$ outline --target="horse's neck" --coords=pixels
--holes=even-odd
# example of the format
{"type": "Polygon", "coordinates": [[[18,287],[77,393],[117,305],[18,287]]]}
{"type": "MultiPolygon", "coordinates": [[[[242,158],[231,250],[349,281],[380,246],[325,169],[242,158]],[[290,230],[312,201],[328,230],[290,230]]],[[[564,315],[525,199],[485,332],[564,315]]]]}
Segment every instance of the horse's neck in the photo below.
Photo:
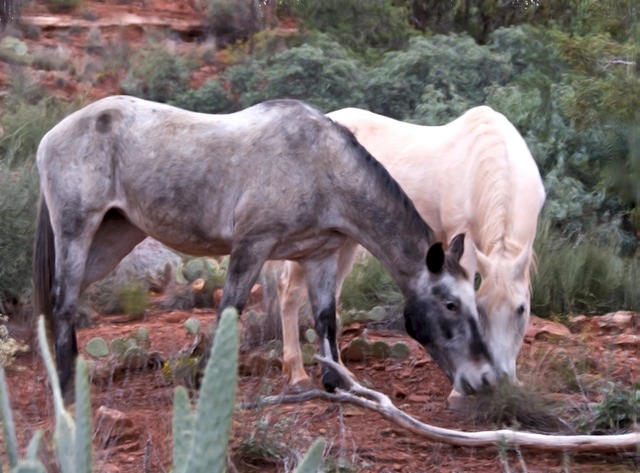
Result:
{"type": "Polygon", "coordinates": [[[340,175],[346,178],[342,186],[342,193],[339,197],[341,205],[341,215],[339,219],[342,231],[360,243],[384,264],[402,291],[406,293],[411,289],[426,267],[425,258],[429,245],[435,242],[433,230],[427,225],[403,190],[381,165],[376,161],[362,148],[363,157],[367,154],[368,165],[353,167],[340,175]]]}
{"type": "MultiPolygon", "coordinates": [[[[343,231],[357,241],[374,256],[381,261],[405,296],[411,295],[426,267],[425,259],[429,246],[433,240],[429,235],[415,226],[402,215],[398,213],[388,213],[386,219],[371,219],[365,216],[369,213],[361,213],[355,212],[350,220],[351,226],[343,231]],[[404,226],[399,222],[405,221],[404,226]]],[[[389,209],[379,208],[380,212],[386,213],[389,209]]]]}

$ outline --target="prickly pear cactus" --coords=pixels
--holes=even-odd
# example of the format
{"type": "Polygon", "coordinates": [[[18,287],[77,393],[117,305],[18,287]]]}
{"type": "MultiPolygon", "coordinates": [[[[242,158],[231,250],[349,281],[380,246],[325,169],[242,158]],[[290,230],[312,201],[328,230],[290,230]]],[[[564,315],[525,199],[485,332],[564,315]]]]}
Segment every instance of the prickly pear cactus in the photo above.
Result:
{"type": "Polygon", "coordinates": [[[178,473],[220,473],[224,472],[227,447],[231,430],[231,423],[237,386],[238,370],[238,353],[239,337],[237,323],[238,315],[236,309],[226,309],[222,314],[205,373],[194,413],[182,389],[177,391],[174,403],[174,438],[179,439],[174,445],[174,470],[178,473]],[[183,449],[187,448],[187,454],[183,451],[176,451],[176,447],[183,449]],[[186,418],[178,420],[177,415],[186,418]],[[192,415],[194,420],[189,420],[192,415]]]}
{"type": "Polygon", "coordinates": [[[324,439],[317,439],[312,445],[307,453],[306,457],[302,461],[298,467],[294,471],[294,473],[317,473],[322,459],[322,455],[324,450],[325,444],[324,439]]]}
{"type": "Polygon", "coordinates": [[[53,438],[56,455],[62,473],[91,473],[92,458],[91,445],[92,436],[90,398],[88,376],[86,364],[82,358],[78,358],[76,368],[75,386],[76,418],[78,425],[73,419],[70,413],[65,409],[56,368],[47,341],[44,320],[41,316],[38,321],[38,339],[46,370],[49,377],[53,393],[55,417],[56,415],[53,438]]]}
{"type": "Polygon", "coordinates": [[[100,337],[95,337],[88,341],[85,348],[87,353],[91,356],[95,358],[100,358],[108,356],[109,352],[109,348],[106,343],[104,339],[100,337]]]}

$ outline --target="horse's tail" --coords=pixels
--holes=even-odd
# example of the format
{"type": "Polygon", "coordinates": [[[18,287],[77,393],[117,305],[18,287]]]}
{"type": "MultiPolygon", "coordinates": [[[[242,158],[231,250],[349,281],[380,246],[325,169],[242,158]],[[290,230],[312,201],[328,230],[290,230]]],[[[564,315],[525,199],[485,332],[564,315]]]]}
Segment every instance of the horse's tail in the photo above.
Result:
{"type": "Polygon", "coordinates": [[[43,195],[41,194],[38,210],[34,245],[32,274],[33,280],[33,296],[34,312],[36,316],[44,315],[47,335],[51,344],[54,333],[54,324],[52,312],[52,302],[51,297],[53,276],[55,269],[55,250],[54,246],[55,240],[53,231],[50,220],[49,210],[43,195]]]}

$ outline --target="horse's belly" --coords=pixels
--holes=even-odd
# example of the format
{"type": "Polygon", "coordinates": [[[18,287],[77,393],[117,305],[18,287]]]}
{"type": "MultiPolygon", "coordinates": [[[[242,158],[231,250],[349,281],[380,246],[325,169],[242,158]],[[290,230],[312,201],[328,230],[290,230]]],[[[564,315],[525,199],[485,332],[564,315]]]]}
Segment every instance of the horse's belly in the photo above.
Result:
{"type": "Polygon", "coordinates": [[[304,238],[286,237],[277,243],[270,254],[269,259],[278,260],[286,259],[289,260],[298,260],[308,258],[318,258],[329,254],[341,247],[347,236],[331,231],[333,232],[318,234],[304,238]]]}

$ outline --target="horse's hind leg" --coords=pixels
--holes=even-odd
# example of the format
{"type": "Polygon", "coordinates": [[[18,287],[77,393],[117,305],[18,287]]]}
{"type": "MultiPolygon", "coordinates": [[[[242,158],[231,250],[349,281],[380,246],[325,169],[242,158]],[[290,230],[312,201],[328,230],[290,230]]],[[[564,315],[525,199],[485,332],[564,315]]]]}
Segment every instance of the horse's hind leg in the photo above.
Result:
{"type": "MultiPolygon", "coordinates": [[[[318,335],[321,355],[330,358],[339,363],[339,352],[337,342],[336,304],[336,284],[338,268],[338,251],[325,258],[301,261],[301,265],[305,269],[310,301],[315,318],[316,331],[318,335]]],[[[337,372],[333,369],[325,366],[322,370],[322,383],[327,391],[332,392],[337,388],[341,388],[344,384],[337,372]]]]}
{"type": "Polygon", "coordinates": [[[74,321],[79,295],[86,286],[108,274],[127,253],[143,238],[144,234],[125,219],[119,218],[111,219],[109,213],[104,217],[87,218],[77,236],[57,232],[63,236],[56,239],[56,274],[52,290],[56,361],[61,387],[67,398],[71,395],[69,390],[73,383],[74,364],[78,353],[74,321]]]}
{"type": "Polygon", "coordinates": [[[304,388],[312,383],[303,366],[299,335],[299,324],[298,320],[300,308],[302,307],[307,292],[304,271],[298,263],[291,261],[286,261],[283,274],[279,285],[281,305],[281,315],[283,335],[283,370],[288,377],[291,385],[298,388],[304,388]]]}
{"type": "Polygon", "coordinates": [[[63,394],[67,400],[72,394],[71,389],[76,358],[78,353],[74,321],[77,304],[84,275],[87,258],[93,235],[100,222],[101,216],[88,217],[77,212],[68,218],[52,218],[52,225],[55,236],[55,270],[51,290],[52,312],[52,324],[54,339],[56,362],[60,384],[63,394]]]}

